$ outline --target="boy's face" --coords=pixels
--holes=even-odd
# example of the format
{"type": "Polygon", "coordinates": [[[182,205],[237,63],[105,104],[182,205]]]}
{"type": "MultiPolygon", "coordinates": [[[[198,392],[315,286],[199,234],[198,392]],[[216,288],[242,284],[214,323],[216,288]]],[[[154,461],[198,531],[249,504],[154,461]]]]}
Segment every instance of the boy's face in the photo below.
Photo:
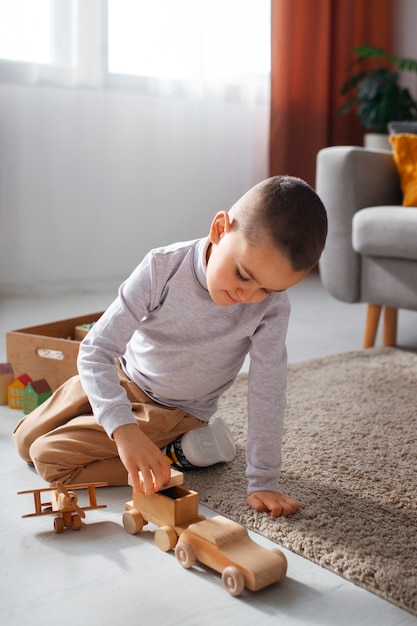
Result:
{"type": "Polygon", "coordinates": [[[306,275],[307,271],[294,271],[290,263],[278,249],[267,238],[256,248],[248,245],[244,236],[239,230],[232,229],[232,221],[228,213],[220,212],[214,218],[210,232],[211,245],[207,262],[207,283],[210,296],[215,303],[221,306],[227,306],[239,303],[254,303],[262,301],[273,291],[283,291],[296,284],[306,275]]]}

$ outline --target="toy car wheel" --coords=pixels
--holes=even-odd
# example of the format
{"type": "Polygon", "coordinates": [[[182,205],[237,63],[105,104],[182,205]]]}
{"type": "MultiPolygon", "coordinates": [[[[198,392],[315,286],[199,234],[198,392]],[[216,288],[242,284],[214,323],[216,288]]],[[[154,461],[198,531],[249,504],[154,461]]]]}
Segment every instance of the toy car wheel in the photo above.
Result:
{"type": "Polygon", "coordinates": [[[288,563],[287,564],[287,559],[283,552],[280,549],[276,548],[272,548],[272,552],[279,556],[281,561],[281,568],[280,576],[279,580],[280,580],[286,576],[288,563]]]}
{"type": "Polygon", "coordinates": [[[128,510],[123,515],[123,525],[126,531],[130,534],[134,534],[139,533],[142,529],[144,525],[145,521],[142,515],[138,511],[134,510],[128,510]]]}
{"type": "Polygon", "coordinates": [[[54,532],[58,534],[63,532],[65,527],[64,520],[60,517],[56,517],[54,520],[54,532]]]}
{"type": "Polygon", "coordinates": [[[80,515],[76,514],[75,513],[72,517],[72,526],[73,530],[80,530],[82,525],[82,521],[80,515]]]}
{"type": "Polygon", "coordinates": [[[187,569],[192,567],[196,560],[195,552],[191,545],[185,542],[179,541],[176,546],[175,550],[175,554],[179,562],[183,567],[187,569]]]}
{"type": "Polygon", "coordinates": [[[174,529],[170,526],[164,526],[159,528],[155,531],[154,538],[156,545],[162,550],[166,552],[172,550],[175,546],[177,542],[178,538],[177,534],[174,529]]]}
{"type": "Polygon", "coordinates": [[[241,594],[245,587],[245,582],[244,577],[241,571],[237,567],[231,566],[227,566],[224,570],[222,574],[222,582],[224,587],[231,595],[236,596],[241,594]]]}

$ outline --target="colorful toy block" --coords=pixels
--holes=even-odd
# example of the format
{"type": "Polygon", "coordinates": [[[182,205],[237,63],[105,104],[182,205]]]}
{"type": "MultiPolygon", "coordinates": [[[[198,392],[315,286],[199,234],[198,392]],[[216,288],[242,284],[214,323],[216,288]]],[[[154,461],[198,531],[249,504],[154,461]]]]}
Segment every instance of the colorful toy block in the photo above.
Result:
{"type": "Polygon", "coordinates": [[[45,379],[39,379],[28,384],[22,391],[22,407],[24,414],[28,414],[40,405],[52,395],[52,391],[48,383],[45,379]]]}
{"type": "Polygon", "coordinates": [[[0,405],[8,405],[8,388],[9,384],[13,382],[14,378],[13,368],[10,363],[0,363],[0,405]]]}
{"type": "Polygon", "coordinates": [[[22,409],[22,392],[25,388],[32,380],[30,376],[26,374],[22,374],[11,382],[8,386],[8,404],[10,408],[17,409],[22,409]]]}

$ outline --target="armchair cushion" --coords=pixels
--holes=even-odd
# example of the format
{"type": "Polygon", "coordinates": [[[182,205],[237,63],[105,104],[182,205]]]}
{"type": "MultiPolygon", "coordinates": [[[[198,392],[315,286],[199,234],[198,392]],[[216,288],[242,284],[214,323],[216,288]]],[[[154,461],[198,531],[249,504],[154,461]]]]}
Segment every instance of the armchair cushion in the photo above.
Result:
{"type": "Polygon", "coordinates": [[[401,186],[403,194],[403,206],[417,206],[417,135],[408,133],[394,134],[389,136],[389,140],[393,148],[394,159],[400,176],[401,186]]]}
{"type": "Polygon", "coordinates": [[[413,211],[408,208],[397,206],[379,206],[361,209],[352,218],[352,246],[355,251],[363,255],[390,258],[417,260],[417,210],[413,211]]]}

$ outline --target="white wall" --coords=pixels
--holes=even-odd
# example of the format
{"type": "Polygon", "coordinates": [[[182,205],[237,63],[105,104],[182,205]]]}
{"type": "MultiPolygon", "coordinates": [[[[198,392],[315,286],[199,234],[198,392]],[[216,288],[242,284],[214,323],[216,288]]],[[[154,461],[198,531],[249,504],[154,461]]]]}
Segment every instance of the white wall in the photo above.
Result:
{"type": "Polygon", "coordinates": [[[146,97],[130,92],[73,89],[19,85],[1,83],[0,88],[0,294],[40,294],[57,291],[97,290],[117,286],[151,247],[206,235],[214,212],[228,208],[246,190],[267,175],[267,153],[269,110],[267,103],[254,105],[251,111],[235,102],[220,102],[146,97]]]}
{"type": "MultiPolygon", "coordinates": [[[[417,0],[395,0],[394,44],[394,48],[391,53],[401,56],[417,59],[417,38],[416,34],[417,18],[417,0]]],[[[412,91],[413,95],[417,98],[417,74],[407,72],[404,76],[404,84],[408,86],[412,91]]]]}

